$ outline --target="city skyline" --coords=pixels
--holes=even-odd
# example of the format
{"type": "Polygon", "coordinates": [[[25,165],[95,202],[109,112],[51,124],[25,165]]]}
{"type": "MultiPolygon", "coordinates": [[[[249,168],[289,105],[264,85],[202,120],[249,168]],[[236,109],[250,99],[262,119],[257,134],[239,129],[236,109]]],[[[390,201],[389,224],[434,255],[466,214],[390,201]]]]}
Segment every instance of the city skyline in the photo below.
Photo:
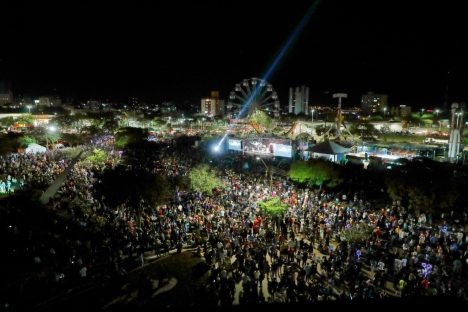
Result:
{"type": "MultiPolygon", "coordinates": [[[[19,5],[7,8],[8,17],[1,21],[8,44],[0,53],[0,79],[11,81],[16,93],[46,94],[55,89],[59,95],[80,98],[102,97],[120,100],[135,96],[152,101],[172,100],[197,102],[212,90],[218,90],[225,99],[237,82],[245,78],[260,77],[312,1],[297,1],[288,7],[283,3],[228,1],[221,4],[210,1],[195,3],[176,1],[152,6],[122,5],[104,6],[77,4],[72,8],[56,7],[55,13],[42,4],[33,6],[19,5]]],[[[439,107],[443,105],[449,71],[449,102],[467,100],[467,91],[462,89],[468,72],[461,15],[462,9],[454,4],[411,6],[396,2],[370,2],[350,3],[334,1],[323,1],[270,80],[277,91],[283,107],[287,104],[289,88],[296,85],[310,86],[311,105],[320,98],[325,99],[335,92],[346,92],[351,95],[346,104],[359,104],[361,96],[369,91],[388,94],[390,105],[408,104],[417,107],[439,107]]]]}

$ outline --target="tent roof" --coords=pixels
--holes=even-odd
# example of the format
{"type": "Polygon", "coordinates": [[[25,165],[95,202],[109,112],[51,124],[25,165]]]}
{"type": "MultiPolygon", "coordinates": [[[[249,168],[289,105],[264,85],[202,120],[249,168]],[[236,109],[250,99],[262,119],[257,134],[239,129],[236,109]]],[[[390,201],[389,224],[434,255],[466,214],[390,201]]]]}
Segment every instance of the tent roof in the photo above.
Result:
{"type": "Polygon", "coordinates": [[[346,148],[334,142],[328,140],[313,146],[309,149],[311,152],[325,154],[333,155],[338,154],[343,154],[348,152],[351,150],[348,148],[346,148]]]}
{"type": "Polygon", "coordinates": [[[33,152],[44,152],[48,149],[47,148],[38,144],[34,143],[30,143],[25,150],[26,153],[33,152]]]}

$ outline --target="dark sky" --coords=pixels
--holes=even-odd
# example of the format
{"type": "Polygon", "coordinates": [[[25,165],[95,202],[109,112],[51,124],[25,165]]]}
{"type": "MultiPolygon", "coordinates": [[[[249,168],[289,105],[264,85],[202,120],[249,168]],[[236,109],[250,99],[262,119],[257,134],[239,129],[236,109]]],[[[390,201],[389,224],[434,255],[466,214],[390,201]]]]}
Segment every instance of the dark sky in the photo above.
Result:
{"type": "MultiPolygon", "coordinates": [[[[157,3],[131,1],[127,3],[88,1],[64,1],[47,4],[12,4],[1,10],[0,78],[12,81],[15,91],[33,94],[48,93],[55,87],[61,95],[80,97],[107,97],[113,99],[124,99],[130,96],[137,96],[157,103],[164,100],[195,101],[217,89],[226,97],[237,81],[261,75],[313,1],[295,0],[256,1],[252,0],[194,1],[171,0],[157,3]]],[[[466,101],[468,97],[468,52],[464,44],[468,37],[462,1],[419,2],[413,1],[343,1],[323,0],[308,24],[270,80],[279,93],[282,104],[286,104],[288,87],[301,84],[310,85],[312,101],[321,102],[325,91],[350,93],[349,105],[357,103],[361,93],[371,90],[388,93],[391,105],[408,104],[420,107],[442,106],[448,70],[450,73],[450,101],[466,101]]]]}

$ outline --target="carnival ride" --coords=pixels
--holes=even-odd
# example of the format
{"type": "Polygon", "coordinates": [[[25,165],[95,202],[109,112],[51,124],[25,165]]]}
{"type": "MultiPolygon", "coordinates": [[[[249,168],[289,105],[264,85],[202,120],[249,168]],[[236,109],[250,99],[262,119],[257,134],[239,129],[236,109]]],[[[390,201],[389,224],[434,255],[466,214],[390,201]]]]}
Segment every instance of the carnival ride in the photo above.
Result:
{"type": "Polygon", "coordinates": [[[236,119],[240,119],[251,116],[255,111],[260,110],[273,117],[279,117],[280,109],[280,104],[277,92],[274,89],[272,85],[265,80],[258,78],[251,78],[249,79],[243,79],[242,82],[236,84],[234,88],[231,92],[229,98],[226,108],[231,118],[236,119]]]}

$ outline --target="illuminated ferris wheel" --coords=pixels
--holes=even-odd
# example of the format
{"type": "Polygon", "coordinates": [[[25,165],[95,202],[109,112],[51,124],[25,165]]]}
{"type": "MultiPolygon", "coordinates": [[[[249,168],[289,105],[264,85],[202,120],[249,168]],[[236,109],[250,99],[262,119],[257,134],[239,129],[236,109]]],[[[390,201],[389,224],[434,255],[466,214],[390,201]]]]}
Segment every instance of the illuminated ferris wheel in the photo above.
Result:
{"type": "Polygon", "coordinates": [[[232,118],[239,119],[252,115],[256,110],[260,110],[273,117],[279,117],[280,111],[280,104],[278,96],[272,85],[263,79],[255,78],[248,79],[244,79],[242,82],[236,84],[234,88],[231,92],[229,98],[226,108],[228,113],[232,118]]]}

